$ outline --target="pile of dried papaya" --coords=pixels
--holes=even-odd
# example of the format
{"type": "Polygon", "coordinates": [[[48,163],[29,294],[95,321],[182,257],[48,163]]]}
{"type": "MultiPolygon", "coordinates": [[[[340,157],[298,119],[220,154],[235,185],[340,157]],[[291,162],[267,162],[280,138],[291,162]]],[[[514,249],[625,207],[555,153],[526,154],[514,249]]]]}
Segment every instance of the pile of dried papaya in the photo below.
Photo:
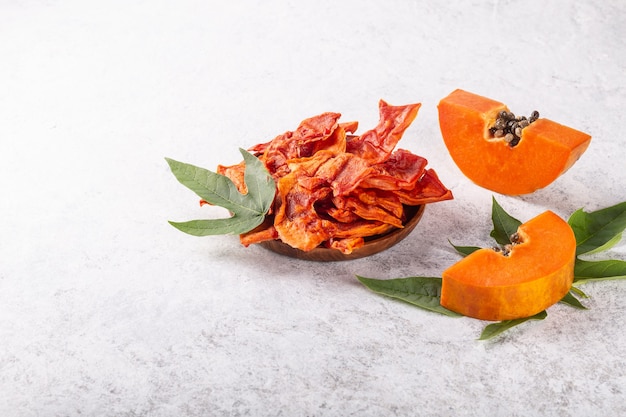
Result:
{"type": "MultiPolygon", "coordinates": [[[[381,100],[379,104],[379,121],[376,127],[356,136],[358,122],[339,123],[340,113],[328,112],[303,120],[294,131],[288,131],[267,142],[252,146],[249,150],[265,167],[275,184],[275,193],[261,223],[252,229],[239,234],[244,246],[269,240],[279,240],[292,247],[306,252],[319,247],[334,248],[347,255],[364,244],[366,238],[383,234],[402,227],[407,219],[406,208],[454,198],[451,191],[442,184],[434,170],[426,168],[428,160],[407,150],[395,148],[405,131],[417,116],[420,104],[393,106],[381,100]]],[[[230,179],[240,194],[250,195],[246,178],[248,164],[245,159],[237,165],[217,167],[217,174],[230,179]]],[[[201,204],[220,204],[220,202],[202,199],[201,204]]],[[[191,230],[197,235],[198,227],[191,230]]]]}

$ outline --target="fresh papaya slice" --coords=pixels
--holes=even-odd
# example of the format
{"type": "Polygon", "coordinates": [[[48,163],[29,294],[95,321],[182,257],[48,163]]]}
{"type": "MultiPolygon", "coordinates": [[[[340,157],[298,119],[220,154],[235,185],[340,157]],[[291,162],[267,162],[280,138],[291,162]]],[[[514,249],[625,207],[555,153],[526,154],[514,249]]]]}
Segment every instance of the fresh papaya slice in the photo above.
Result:
{"type": "Polygon", "coordinates": [[[444,142],[453,160],[464,175],[479,186],[505,195],[518,195],[531,193],[547,186],[568,170],[583,155],[591,140],[591,136],[585,133],[544,118],[539,118],[536,111],[528,117],[516,117],[503,103],[459,89],[441,100],[438,106],[440,128],[444,142]]]}
{"type": "Polygon", "coordinates": [[[559,301],[569,292],[573,281],[576,244],[574,233],[568,223],[551,211],[547,211],[519,226],[511,244],[502,250],[486,249],[479,249],[445,270],[442,276],[441,305],[460,314],[478,319],[496,321],[529,317],[538,313],[559,301]]]}

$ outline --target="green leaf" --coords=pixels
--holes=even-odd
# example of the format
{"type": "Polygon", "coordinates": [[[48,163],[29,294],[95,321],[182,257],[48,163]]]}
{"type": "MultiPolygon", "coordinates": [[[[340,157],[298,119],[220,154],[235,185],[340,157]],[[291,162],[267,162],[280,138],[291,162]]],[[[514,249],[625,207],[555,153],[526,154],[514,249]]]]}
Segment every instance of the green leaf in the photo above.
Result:
{"type": "Polygon", "coordinates": [[[585,292],[584,292],[580,289],[574,286],[573,285],[570,289],[570,293],[571,292],[575,295],[580,298],[589,298],[585,292]]]}
{"type": "Polygon", "coordinates": [[[170,224],[181,231],[194,236],[204,236],[226,234],[239,234],[244,233],[253,229],[259,225],[263,220],[263,216],[259,223],[259,217],[250,217],[234,216],[229,218],[213,219],[199,220],[195,220],[184,222],[177,222],[169,221],[170,224]]]}
{"type": "Polygon", "coordinates": [[[572,291],[569,291],[560,301],[561,303],[566,304],[578,309],[587,309],[574,295],[572,291]]]}
{"type": "Polygon", "coordinates": [[[587,255],[591,255],[597,253],[606,251],[612,248],[613,247],[622,240],[622,233],[618,234],[616,234],[613,238],[603,245],[586,253],[587,255]]]}
{"type": "Polygon", "coordinates": [[[532,320],[542,320],[547,317],[547,313],[545,310],[535,315],[530,317],[511,320],[507,320],[491,324],[485,327],[485,328],[481,334],[479,340],[486,340],[491,339],[500,334],[513,327],[521,324],[527,321],[532,320]]]}
{"type": "Polygon", "coordinates": [[[222,234],[240,234],[250,231],[262,223],[273,201],[276,190],[275,182],[260,160],[241,148],[240,150],[245,162],[244,180],[248,189],[247,194],[241,194],[234,183],[227,177],[193,165],[180,162],[166,158],[172,172],[179,182],[194,192],[201,198],[209,203],[229,210],[232,216],[228,218],[204,220],[194,220],[186,222],[169,222],[178,229],[195,236],[202,236],[222,234]]]}
{"type": "Polygon", "coordinates": [[[608,248],[618,242],[623,232],[626,228],[626,201],[603,209],[588,213],[580,209],[574,212],[570,217],[568,221],[576,237],[577,247],[576,255],[595,252],[608,248]]]}
{"type": "Polygon", "coordinates": [[[577,259],[574,268],[574,281],[578,284],[590,281],[596,281],[620,279],[626,279],[626,261],[616,260],[588,261],[577,259]]]}
{"type": "Polygon", "coordinates": [[[516,233],[518,228],[522,223],[508,214],[496,201],[495,197],[492,197],[492,220],[494,228],[490,234],[499,244],[504,245],[511,243],[510,238],[512,234],[516,233]]]}
{"type": "Polygon", "coordinates": [[[460,315],[445,308],[440,305],[441,285],[441,278],[433,277],[413,277],[383,280],[368,278],[357,276],[360,282],[373,292],[401,300],[421,308],[449,316],[456,317],[460,315]]]}
{"type": "Polygon", "coordinates": [[[454,245],[449,239],[448,241],[453,247],[457,252],[464,256],[467,256],[476,251],[482,248],[479,247],[471,246],[460,246],[454,245]]]}

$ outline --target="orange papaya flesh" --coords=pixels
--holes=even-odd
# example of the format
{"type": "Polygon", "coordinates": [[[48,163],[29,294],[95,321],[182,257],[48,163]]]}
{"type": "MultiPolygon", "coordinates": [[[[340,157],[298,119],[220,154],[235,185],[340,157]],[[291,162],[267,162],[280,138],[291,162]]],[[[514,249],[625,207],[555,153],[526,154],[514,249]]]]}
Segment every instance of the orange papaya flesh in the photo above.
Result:
{"type": "Polygon", "coordinates": [[[509,112],[508,107],[503,103],[462,90],[458,89],[441,100],[438,106],[440,128],[444,142],[454,162],[465,176],[481,187],[506,195],[518,195],[531,193],[549,185],[570,168],[586,150],[591,140],[591,136],[585,133],[544,118],[540,118],[530,124],[521,131],[521,137],[516,145],[512,146],[501,138],[496,138],[490,130],[494,125],[499,113],[504,110],[509,112]]]}
{"type": "Polygon", "coordinates": [[[568,223],[551,211],[547,211],[519,226],[517,233],[520,243],[512,245],[508,254],[490,249],[480,249],[443,271],[440,304],[448,309],[467,316],[483,320],[498,321],[529,317],[538,313],[561,300],[569,291],[573,282],[576,242],[574,234],[568,223]]]}

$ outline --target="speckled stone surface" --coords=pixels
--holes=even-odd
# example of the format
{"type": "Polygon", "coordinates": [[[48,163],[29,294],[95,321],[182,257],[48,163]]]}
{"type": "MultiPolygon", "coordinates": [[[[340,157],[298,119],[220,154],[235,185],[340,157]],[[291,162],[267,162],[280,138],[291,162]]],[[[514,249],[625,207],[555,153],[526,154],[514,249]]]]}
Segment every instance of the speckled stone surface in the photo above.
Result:
{"type": "MultiPolygon", "coordinates": [[[[475,340],[486,323],[472,319],[443,317],[373,294],[360,285],[354,275],[388,278],[416,275],[436,276],[458,258],[447,242],[488,245],[492,193],[475,186],[456,169],[440,138],[436,108],[438,101],[457,87],[501,100],[522,115],[538,108],[544,116],[592,134],[592,145],[572,169],[547,188],[523,197],[495,196],[510,213],[524,221],[548,208],[565,217],[581,206],[591,211],[626,200],[626,117],[626,4],[622,1],[299,1],[123,1],[3,0],[0,9],[0,416],[57,416],[617,416],[626,414],[626,281],[585,284],[587,312],[557,304],[549,309],[547,320],[525,324],[488,343],[475,340]],[[376,125],[380,98],[394,104],[421,102],[423,108],[399,145],[427,158],[456,199],[430,206],[413,234],[392,249],[365,259],[325,264],[288,259],[257,247],[243,248],[236,237],[193,238],[172,228],[166,221],[216,216],[175,180],[164,161],[165,156],[206,167],[239,162],[238,150],[295,128],[301,119],[326,111],[341,111],[344,120],[360,120],[361,131],[376,125]]],[[[606,256],[626,260],[624,240],[606,256]]]]}

